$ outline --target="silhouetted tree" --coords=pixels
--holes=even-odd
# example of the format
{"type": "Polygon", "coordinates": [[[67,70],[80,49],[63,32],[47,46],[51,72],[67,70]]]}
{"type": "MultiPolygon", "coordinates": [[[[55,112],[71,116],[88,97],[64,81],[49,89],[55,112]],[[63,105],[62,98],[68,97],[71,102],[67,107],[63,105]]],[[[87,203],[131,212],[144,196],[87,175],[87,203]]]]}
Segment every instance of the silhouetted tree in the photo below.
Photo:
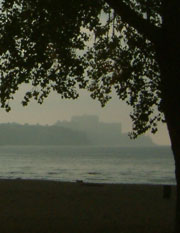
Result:
{"type": "Polygon", "coordinates": [[[149,129],[154,133],[157,129],[157,121],[165,121],[168,128],[175,160],[177,188],[176,232],[180,232],[180,126],[179,122],[180,116],[180,85],[179,68],[180,46],[179,40],[180,10],[180,0],[174,0],[70,0],[2,0],[0,23],[0,51],[1,55],[0,70],[0,96],[1,106],[10,111],[9,101],[22,83],[29,83],[34,87],[26,93],[23,102],[25,106],[33,96],[41,104],[52,90],[60,94],[62,98],[78,98],[78,92],[77,87],[86,88],[91,92],[92,98],[97,98],[103,106],[110,98],[112,87],[116,90],[118,96],[133,107],[132,119],[133,123],[133,131],[132,136],[136,136],[145,132],[149,129]]]}

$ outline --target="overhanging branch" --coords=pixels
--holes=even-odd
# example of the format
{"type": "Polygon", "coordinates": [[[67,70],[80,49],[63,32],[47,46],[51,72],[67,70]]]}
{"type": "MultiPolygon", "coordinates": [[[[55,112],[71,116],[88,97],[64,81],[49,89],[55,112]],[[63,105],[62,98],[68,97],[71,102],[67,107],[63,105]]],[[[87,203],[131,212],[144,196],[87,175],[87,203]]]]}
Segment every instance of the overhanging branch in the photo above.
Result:
{"type": "Polygon", "coordinates": [[[122,20],[134,28],[141,34],[142,34],[147,37],[146,38],[152,42],[156,42],[159,37],[160,32],[161,34],[161,29],[152,24],[145,19],[144,19],[134,11],[121,0],[105,0],[111,8],[113,8],[118,15],[122,18],[122,20]]]}

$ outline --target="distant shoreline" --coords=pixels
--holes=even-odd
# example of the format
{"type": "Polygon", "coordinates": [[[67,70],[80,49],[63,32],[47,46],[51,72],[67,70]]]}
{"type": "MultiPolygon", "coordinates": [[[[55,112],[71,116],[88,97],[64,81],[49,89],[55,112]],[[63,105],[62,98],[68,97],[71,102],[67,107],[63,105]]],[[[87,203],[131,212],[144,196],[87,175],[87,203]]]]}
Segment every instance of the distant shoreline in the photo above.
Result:
{"type": "Polygon", "coordinates": [[[149,136],[145,135],[140,135],[137,139],[133,140],[130,139],[127,133],[122,132],[121,123],[107,123],[101,122],[97,116],[75,116],[77,117],[72,117],[71,121],[59,121],[52,125],[35,125],[12,123],[0,123],[0,145],[48,145],[46,144],[54,145],[107,145],[111,146],[116,145],[139,146],[143,145],[148,146],[152,146],[156,145],[149,136]]]}

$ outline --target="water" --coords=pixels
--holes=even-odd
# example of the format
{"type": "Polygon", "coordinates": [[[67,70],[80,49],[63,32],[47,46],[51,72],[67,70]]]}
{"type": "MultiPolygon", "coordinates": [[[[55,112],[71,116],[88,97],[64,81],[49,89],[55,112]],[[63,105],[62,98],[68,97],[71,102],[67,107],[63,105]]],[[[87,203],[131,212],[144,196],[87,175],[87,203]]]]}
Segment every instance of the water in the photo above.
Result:
{"type": "Polygon", "coordinates": [[[84,182],[107,183],[117,183],[162,184],[175,184],[174,169],[174,162],[172,153],[169,147],[132,148],[118,147],[91,147],[86,146],[82,147],[76,146],[0,146],[0,179],[15,179],[19,178],[24,179],[40,179],[47,180],[70,181],[83,180],[84,182]]]}

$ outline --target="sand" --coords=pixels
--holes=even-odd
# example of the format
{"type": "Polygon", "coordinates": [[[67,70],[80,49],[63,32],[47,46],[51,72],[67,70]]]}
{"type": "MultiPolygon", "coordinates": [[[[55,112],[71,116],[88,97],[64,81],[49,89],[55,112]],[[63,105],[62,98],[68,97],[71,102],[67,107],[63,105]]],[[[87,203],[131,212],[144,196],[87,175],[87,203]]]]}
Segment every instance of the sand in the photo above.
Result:
{"type": "Polygon", "coordinates": [[[88,185],[83,183],[57,182],[49,181],[15,180],[0,180],[0,232],[3,233],[137,233],[169,233],[173,232],[175,205],[175,187],[172,188],[172,195],[170,199],[163,199],[163,187],[158,185],[132,185],[120,184],[116,185],[112,184],[95,185],[97,184],[88,185]]]}

